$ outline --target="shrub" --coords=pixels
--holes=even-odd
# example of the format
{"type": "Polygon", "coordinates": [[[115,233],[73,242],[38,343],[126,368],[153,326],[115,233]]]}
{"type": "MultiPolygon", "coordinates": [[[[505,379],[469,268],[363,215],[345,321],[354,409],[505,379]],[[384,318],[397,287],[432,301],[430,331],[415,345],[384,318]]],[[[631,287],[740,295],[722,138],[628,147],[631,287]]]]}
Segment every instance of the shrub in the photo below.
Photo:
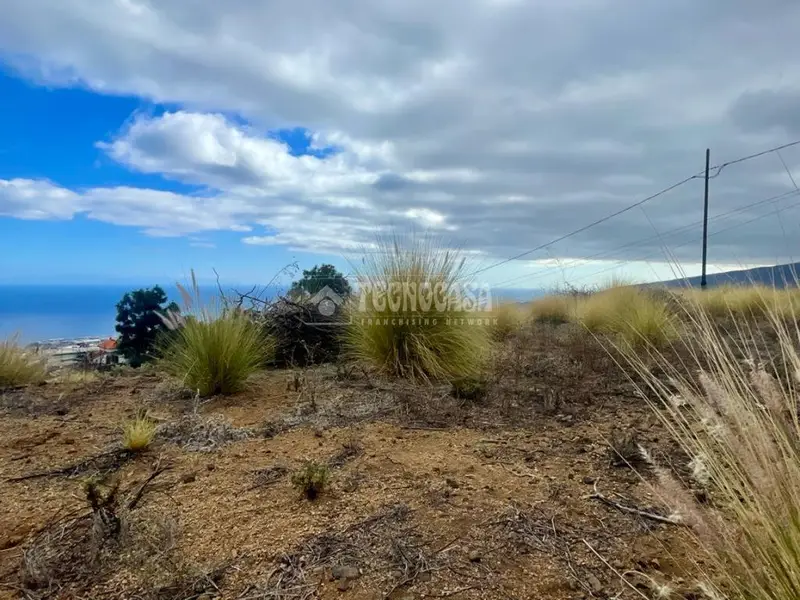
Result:
{"type": "Polygon", "coordinates": [[[692,459],[693,471],[700,473],[724,519],[713,512],[701,511],[679,485],[662,484],[662,497],[676,506],[707,557],[693,562],[711,597],[745,600],[786,600],[798,597],[800,564],[800,422],[797,417],[799,359],[795,326],[786,324],[776,312],[767,312],[771,332],[778,339],[786,373],[776,380],[754,360],[741,360],[742,349],[756,359],[762,331],[743,325],[739,330],[741,339],[731,340],[704,310],[696,310],[690,315],[696,367],[701,370],[700,376],[689,375],[663,355],[654,355],[667,377],[658,377],[647,363],[651,361],[631,358],[630,365],[643,379],[646,388],[639,390],[649,398],[655,413],[692,459]]]}
{"type": "Polygon", "coordinates": [[[260,369],[271,354],[273,347],[272,342],[244,311],[235,308],[219,309],[202,305],[193,275],[194,299],[184,288],[180,287],[189,316],[184,317],[176,313],[169,313],[164,319],[173,333],[163,344],[160,363],[166,372],[182,380],[183,384],[204,397],[219,394],[230,394],[241,390],[249,377],[260,369]]]}
{"type": "Polygon", "coordinates": [[[122,444],[124,449],[133,452],[139,452],[148,448],[154,436],[156,428],[155,423],[147,417],[146,413],[141,412],[133,419],[124,424],[123,429],[123,437],[122,444]]]}
{"type": "Polygon", "coordinates": [[[484,364],[490,345],[489,328],[475,322],[478,317],[486,317],[488,313],[472,313],[457,304],[459,290],[466,284],[464,262],[457,252],[442,250],[430,243],[415,239],[406,245],[394,240],[379,240],[377,251],[370,251],[356,272],[361,296],[349,304],[350,320],[346,333],[346,344],[353,357],[368,362],[387,375],[424,380],[445,380],[476,375],[484,364]]]}
{"type": "Polygon", "coordinates": [[[498,340],[504,340],[514,333],[524,322],[524,311],[520,304],[512,302],[505,302],[493,307],[491,318],[497,321],[492,324],[491,333],[498,340]]]}
{"type": "Polygon", "coordinates": [[[340,309],[329,315],[322,314],[313,303],[306,300],[295,301],[287,298],[283,298],[269,304],[258,316],[265,333],[274,343],[273,361],[279,366],[303,366],[334,361],[340,356],[342,349],[342,327],[344,323],[340,309]]]}
{"type": "Polygon", "coordinates": [[[26,350],[18,345],[17,338],[11,338],[0,343],[0,389],[40,382],[46,377],[46,360],[32,352],[26,350]]]}
{"type": "Polygon", "coordinates": [[[328,465],[311,461],[307,461],[299,470],[294,473],[291,479],[292,485],[299,491],[309,500],[313,500],[323,493],[330,479],[330,470],[328,465]]]}
{"type": "Polygon", "coordinates": [[[601,334],[615,334],[629,347],[635,348],[648,345],[657,347],[662,346],[677,337],[676,318],[663,299],[647,290],[634,286],[618,286],[599,291],[580,301],[577,305],[577,320],[592,333],[601,334]]]}
{"type": "Polygon", "coordinates": [[[535,300],[529,304],[529,308],[531,316],[534,322],[556,324],[561,324],[570,321],[574,316],[574,306],[577,302],[568,296],[558,294],[543,297],[535,300]]]}

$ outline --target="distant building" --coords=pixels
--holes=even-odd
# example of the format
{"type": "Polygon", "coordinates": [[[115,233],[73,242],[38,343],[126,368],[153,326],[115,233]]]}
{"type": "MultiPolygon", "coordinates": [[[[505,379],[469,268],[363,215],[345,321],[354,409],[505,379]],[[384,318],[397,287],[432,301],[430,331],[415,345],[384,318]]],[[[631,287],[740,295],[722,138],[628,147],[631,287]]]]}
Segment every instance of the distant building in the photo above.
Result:
{"type": "Polygon", "coordinates": [[[43,343],[37,344],[37,351],[44,355],[52,365],[60,367],[69,366],[82,366],[88,368],[97,368],[126,362],[117,351],[117,341],[113,338],[83,338],[74,340],[49,340],[43,343]]]}

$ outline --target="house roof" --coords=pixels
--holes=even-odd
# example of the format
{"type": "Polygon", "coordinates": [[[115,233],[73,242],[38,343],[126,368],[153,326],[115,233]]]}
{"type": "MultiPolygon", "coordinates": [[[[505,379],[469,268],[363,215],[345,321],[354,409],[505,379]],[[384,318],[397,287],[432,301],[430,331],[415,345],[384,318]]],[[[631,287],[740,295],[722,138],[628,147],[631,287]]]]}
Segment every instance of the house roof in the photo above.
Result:
{"type": "Polygon", "coordinates": [[[116,339],[112,338],[109,338],[102,341],[98,345],[100,349],[105,350],[112,350],[116,349],[117,343],[116,339]]]}

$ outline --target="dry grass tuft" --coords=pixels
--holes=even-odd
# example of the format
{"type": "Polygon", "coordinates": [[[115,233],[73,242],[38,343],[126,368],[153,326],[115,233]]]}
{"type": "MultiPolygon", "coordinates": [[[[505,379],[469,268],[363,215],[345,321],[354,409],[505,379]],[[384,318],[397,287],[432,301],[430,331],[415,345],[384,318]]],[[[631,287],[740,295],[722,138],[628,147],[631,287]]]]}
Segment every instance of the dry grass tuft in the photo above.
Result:
{"type": "Polygon", "coordinates": [[[219,394],[231,394],[241,390],[250,376],[256,373],[270,357],[275,345],[248,316],[240,310],[216,307],[202,304],[196,282],[192,273],[193,295],[180,285],[187,316],[172,313],[163,319],[172,332],[162,346],[160,363],[166,372],[182,381],[184,385],[204,397],[219,394]]]}
{"type": "Polygon", "coordinates": [[[13,337],[0,342],[0,389],[31,384],[43,381],[47,372],[45,359],[19,346],[17,337],[13,337]]]}
{"type": "Polygon", "coordinates": [[[488,357],[490,344],[489,327],[474,323],[476,317],[488,317],[487,313],[474,313],[462,306],[453,306],[466,284],[464,260],[457,252],[441,249],[432,241],[413,239],[406,243],[395,238],[379,240],[377,250],[370,250],[361,265],[356,267],[360,297],[350,308],[350,322],[346,334],[346,343],[353,357],[368,363],[390,376],[422,380],[446,380],[478,374],[488,357]]]}
{"type": "Polygon", "coordinates": [[[629,285],[611,287],[597,292],[579,301],[577,307],[577,320],[593,334],[616,334],[626,348],[662,347],[678,337],[677,320],[663,297],[652,291],[629,285]]]}
{"type": "Polygon", "coordinates": [[[693,307],[701,309],[714,319],[745,317],[763,317],[769,314],[788,319],[796,319],[800,312],[800,293],[796,287],[788,287],[783,289],[760,285],[727,285],[710,288],[705,290],[693,289],[684,290],[681,295],[686,298],[693,307]]]}
{"type": "Polygon", "coordinates": [[[525,312],[523,306],[515,302],[504,302],[494,306],[490,317],[494,320],[492,327],[492,336],[499,341],[505,340],[520,328],[524,322],[525,318],[525,312]]]}
{"type": "Polygon", "coordinates": [[[548,323],[556,325],[568,322],[574,318],[576,299],[564,294],[556,294],[537,299],[529,304],[530,314],[534,322],[544,323],[548,323]]]}
{"type": "Polygon", "coordinates": [[[699,378],[691,378],[664,356],[654,352],[645,358],[629,358],[631,367],[643,378],[650,394],[655,412],[692,460],[693,475],[705,485],[719,513],[700,510],[680,485],[660,471],[660,491],[664,500],[671,503],[690,528],[708,560],[696,563],[698,578],[713,597],[743,600],[790,600],[800,595],[800,420],[797,413],[800,396],[800,358],[797,347],[800,330],[796,324],[788,324],[777,311],[767,311],[771,335],[778,339],[783,371],[777,379],[767,372],[759,360],[758,347],[763,343],[764,332],[739,321],[736,338],[729,337],[717,327],[707,306],[690,313],[694,364],[702,370],[699,378]],[[669,379],[657,377],[647,365],[655,359],[669,379]]]}
{"type": "Polygon", "coordinates": [[[136,417],[123,425],[123,434],[122,445],[124,449],[133,452],[140,452],[146,450],[150,445],[154,437],[156,430],[156,424],[147,416],[146,412],[140,412],[136,417]]]}

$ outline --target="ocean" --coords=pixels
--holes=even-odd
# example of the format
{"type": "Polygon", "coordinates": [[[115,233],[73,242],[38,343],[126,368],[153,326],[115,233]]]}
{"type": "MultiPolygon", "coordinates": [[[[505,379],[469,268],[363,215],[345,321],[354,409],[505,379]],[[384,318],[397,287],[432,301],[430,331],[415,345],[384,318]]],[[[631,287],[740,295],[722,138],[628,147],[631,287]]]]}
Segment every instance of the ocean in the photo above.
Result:
{"type": "MultiPolygon", "coordinates": [[[[112,285],[0,285],[0,341],[16,335],[23,344],[58,338],[101,337],[115,336],[116,306],[124,294],[137,286],[112,285]]],[[[530,290],[492,290],[492,296],[523,301],[542,293],[530,290]]],[[[214,286],[201,286],[200,290],[202,299],[208,300],[218,296],[218,289],[214,286]]],[[[180,305],[181,300],[174,284],[161,286],[169,297],[180,305]]],[[[273,295],[283,290],[275,289],[273,295]]],[[[237,287],[245,291],[247,286],[237,287]]]]}
{"type": "MultiPolygon", "coordinates": [[[[16,335],[23,344],[57,338],[98,337],[116,337],[116,305],[126,293],[138,288],[134,285],[12,285],[0,285],[0,340],[16,335]]],[[[200,286],[202,300],[207,300],[219,295],[216,286],[200,286]]],[[[161,285],[169,297],[180,305],[181,301],[177,288],[173,285],[161,285]]]]}

